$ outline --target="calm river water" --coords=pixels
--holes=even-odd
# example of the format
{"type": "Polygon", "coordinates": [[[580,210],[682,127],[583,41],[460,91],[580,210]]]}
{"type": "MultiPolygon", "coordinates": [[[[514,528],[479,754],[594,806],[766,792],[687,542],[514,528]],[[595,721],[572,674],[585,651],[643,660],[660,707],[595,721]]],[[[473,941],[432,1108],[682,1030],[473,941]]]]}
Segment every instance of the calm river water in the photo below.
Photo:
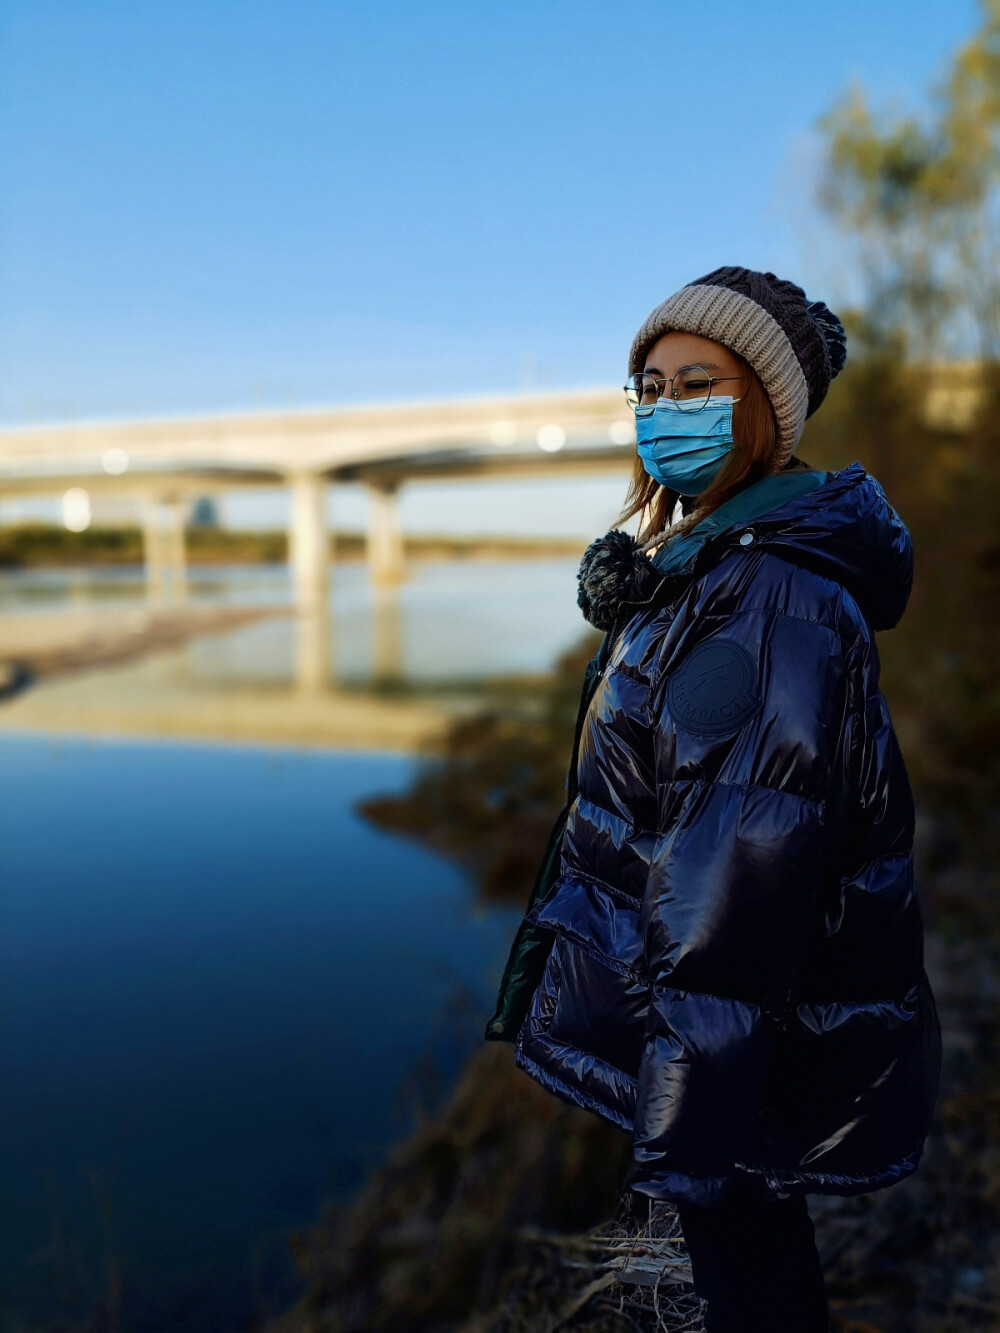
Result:
{"type": "MultiPolygon", "coordinates": [[[[94,1319],[94,1328],[234,1330],[279,1307],[296,1292],[287,1234],[315,1220],[322,1200],[348,1198],[411,1123],[415,1108],[446,1086],[478,1038],[517,917],[515,910],[480,907],[463,875],[449,863],[365,823],[354,807],[361,796],[406,788],[416,760],[404,754],[110,738],[39,730],[0,733],[0,1145],[4,1327],[94,1319]],[[118,1290],[123,1313],[99,1312],[118,1290]]],[[[402,590],[399,605],[403,677],[438,681],[544,669],[581,634],[572,560],[423,567],[402,590]]],[[[251,678],[279,683],[292,675],[291,622],[276,620],[188,645],[185,659],[223,691],[251,678]]],[[[127,574],[17,576],[0,583],[0,610],[61,609],[140,597],[138,579],[127,574]]],[[[363,680],[372,665],[372,608],[361,568],[339,569],[333,599],[334,671],[363,680]]],[[[198,573],[193,596],[231,603],[286,599],[285,573],[266,569],[198,573]]],[[[157,672],[145,664],[142,688],[156,692],[157,672]]],[[[105,672],[112,696],[123,674],[105,672]]]]}

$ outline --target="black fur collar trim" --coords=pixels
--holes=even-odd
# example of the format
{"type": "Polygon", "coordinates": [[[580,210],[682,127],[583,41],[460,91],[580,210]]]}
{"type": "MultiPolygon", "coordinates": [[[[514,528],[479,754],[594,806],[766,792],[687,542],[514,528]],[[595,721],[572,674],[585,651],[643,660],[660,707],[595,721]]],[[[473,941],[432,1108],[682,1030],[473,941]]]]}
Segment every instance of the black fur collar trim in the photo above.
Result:
{"type": "Polygon", "coordinates": [[[641,602],[648,599],[663,578],[630,534],[613,528],[586,548],[579,567],[577,601],[586,619],[598,629],[607,632],[613,628],[619,607],[624,602],[641,602]]]}

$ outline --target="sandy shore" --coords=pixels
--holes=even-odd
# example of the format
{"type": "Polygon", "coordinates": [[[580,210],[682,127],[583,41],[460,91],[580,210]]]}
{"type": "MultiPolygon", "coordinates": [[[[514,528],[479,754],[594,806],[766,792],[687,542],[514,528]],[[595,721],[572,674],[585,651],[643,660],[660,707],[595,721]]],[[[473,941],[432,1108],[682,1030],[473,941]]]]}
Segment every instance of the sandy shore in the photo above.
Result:
{"type": "Polygon", "coordinates": [[[114,610],[61,610],[57,612],[21,613],[0,616],[0,696],[27,683],[93,666],[125,661],[142,654],[180,644],[195,635],[228,630],[288,611],[280,609],[178,606],[114,610]]]}
{"type": "Polygon", "coordinates": [[[469,698],[388,697],[358,689],[241,683],[214,684],[188,672],[183,645],[194,637],[228,631],[268,617],[291,614],[284,608],[175,607],[92,612],[86,610],[0,616],[0,731],[206,741],[229,744],[268,744],[411,753],[440,745],[455,714],[472,707],[469,698]]]}

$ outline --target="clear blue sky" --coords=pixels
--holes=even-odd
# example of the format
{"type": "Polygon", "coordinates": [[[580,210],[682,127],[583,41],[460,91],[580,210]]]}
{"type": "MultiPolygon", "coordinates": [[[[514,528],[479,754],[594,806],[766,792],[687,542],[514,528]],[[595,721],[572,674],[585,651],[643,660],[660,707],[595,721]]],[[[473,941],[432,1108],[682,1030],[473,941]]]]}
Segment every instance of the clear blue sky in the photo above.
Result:
{"type": "Polygon", "coordinates": [[[844,0],[827,7],[787,0],[628,6],[608,0],[348,4],[333,0],[0,0],[0,418],[2,422],[169,414],[616,382],[632,332],[651,306],[680,284],[723,262],[770,267],[827,298],[837,270],[829,240],[812,211],[816,120],[854,78],[881,100],[913,103],[978,20],[973,0],[844,0]]]}

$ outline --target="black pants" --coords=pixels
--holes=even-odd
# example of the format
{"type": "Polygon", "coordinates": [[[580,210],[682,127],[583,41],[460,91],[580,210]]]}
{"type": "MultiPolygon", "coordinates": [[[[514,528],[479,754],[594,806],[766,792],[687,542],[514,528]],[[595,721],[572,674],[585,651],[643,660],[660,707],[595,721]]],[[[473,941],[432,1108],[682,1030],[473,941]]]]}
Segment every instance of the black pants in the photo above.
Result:
{"type": "Polygon", "coordinates": [[[678,1203],[679,1219],[688,1248],[696,1292],[709,1303],[705,1323],[706,1333],[828,1333],[829,1313],[821,1266],[814,1239],[814,1230],[804,1195],[767,1201],[760,1186],[736,1179],[731,1192],[720,1204],[712,1207],[678,1203]]]}

